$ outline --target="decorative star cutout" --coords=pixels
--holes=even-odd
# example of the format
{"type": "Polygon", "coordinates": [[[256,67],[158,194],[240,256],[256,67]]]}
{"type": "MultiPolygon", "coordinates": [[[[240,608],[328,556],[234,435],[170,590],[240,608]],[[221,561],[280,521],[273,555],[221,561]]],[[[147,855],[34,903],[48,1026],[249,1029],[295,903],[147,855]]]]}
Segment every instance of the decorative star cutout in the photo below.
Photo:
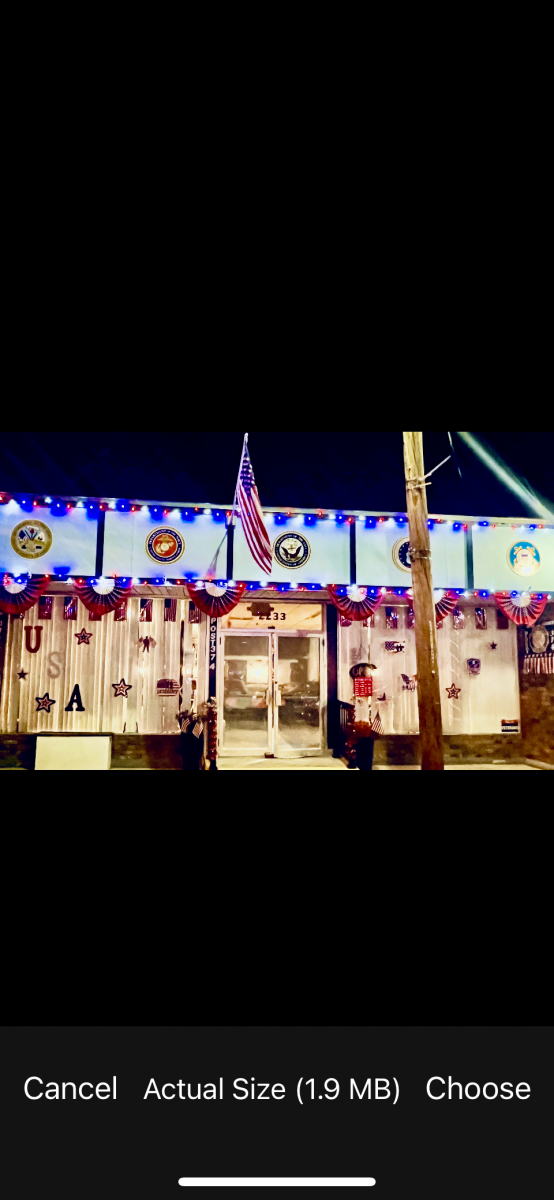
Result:
{"type": "Polygon", "coordinates": [[[497,647],[497,643],[495,643],[494,641],[488,645],[490,645],[491,650],[495,650],[497,647]]]}
{"type": "Polygon", "coordinates": [[[446,689],[449,698],[457,699],[461,689],[452,683],[451,687],[446,689]]]}
{"type": "Polygon", "coordinates": [[[19,673],[18,671],[18,677],[21,681],[21,679],[25,679],[28,673],[21,669],[19,673]]]}
{"type": "Polygon", "coordinates": [[[84,628],[83,628],[80,633],[76,633],[74,636],[78,639],[78,645],[83,644],[83,643],[88,645],[92,636],[93,636],[92,632],[86,632],[84,628]]]}
{"type": "Polygon", "coordinates": [[[126,684],[123,678],[122,678],[119,683],[120,684],[114,683],[111,685],[114,689],[114,698],[118,696],[122,696],[127,698],[128,692],[132,687],[130,684],[126,684]]]}
{"type": "Polygon", "coordinates": [[[35,697],[37,704],[37,712],[44,710],[50,713],[50,708],[52,704],[57,702],[49,697],[48,691],[43,697],[35,697]]]}

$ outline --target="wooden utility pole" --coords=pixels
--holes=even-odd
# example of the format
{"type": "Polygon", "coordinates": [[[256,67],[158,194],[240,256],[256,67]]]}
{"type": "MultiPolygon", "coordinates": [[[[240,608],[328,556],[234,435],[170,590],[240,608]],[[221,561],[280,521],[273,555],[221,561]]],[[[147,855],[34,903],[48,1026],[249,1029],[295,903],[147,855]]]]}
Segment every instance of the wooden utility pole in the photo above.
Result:
{"type": "Polygon", "coordinates": [[[422,753],[421,770],[444,770],[441,709],[439,682],[429,528],[421,432],[403,432],[407,506],[410,537],[410,549],[417,669],[417,688],[420,737],[422,753]]]}

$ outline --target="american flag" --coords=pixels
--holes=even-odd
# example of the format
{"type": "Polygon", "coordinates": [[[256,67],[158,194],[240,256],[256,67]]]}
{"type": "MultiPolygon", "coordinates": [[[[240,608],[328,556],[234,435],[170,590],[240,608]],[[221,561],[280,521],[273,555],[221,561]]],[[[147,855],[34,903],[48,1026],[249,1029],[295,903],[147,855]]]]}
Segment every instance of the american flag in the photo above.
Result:
{"type": "Polygon", "coordinates": [[[372,732],[378,735],[382,735],[384,731],[379,711],[377,714],[372,723],[372,732]]]}
{"type": "Polygon", "coordinates": [[[242,525],[250,551],[257,564],[265,574],[270,574],[272,561],[272,551],[264,520],[247,445],[247,434],[245,436],[236,492],[238,508],[242,521],[242,525]]]}
{"type": "Polygon", "coordinates": [[[177,603],[176,599],[170,598],[165,598],[164,607],[164,621],[176,622],[176,609],[177,603]]]}

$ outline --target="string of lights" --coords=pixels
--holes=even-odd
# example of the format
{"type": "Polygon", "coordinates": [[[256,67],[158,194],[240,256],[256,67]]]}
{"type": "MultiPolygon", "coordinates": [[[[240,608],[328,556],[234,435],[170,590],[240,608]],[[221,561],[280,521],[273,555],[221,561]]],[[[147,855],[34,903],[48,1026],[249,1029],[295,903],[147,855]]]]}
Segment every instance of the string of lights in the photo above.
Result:
{"type": "MultiPolygon", "coordinates": [[[[99,511],[138,512],[148,514],[156,520],[166,515],[186,521],[194,521],[198,515],[211,516],[214,521],[223,523],[232,516],[232,510],[223,506],[190,506],[151,504],[126,499],[70,498],[16,494],[0,492],[0,504],[6,504],[14,500],[24,512],[31,512],[37,508],[49,508],[53,516],[61,516],[73,509],[86,509],[88,513],[96,515],[99,511]]],[[[274,515],[275,524],[285,524],[292,519],[302,518],[306,526],[313,526],[320,520],[334,520],[337,524],[363,522],[366,528],[374,528],[378,525],[391,521],[402,527],[408,527],[408,519],[405,513],[374,515],[319,509],[313,512],[298,510],[273,510],[269,508],[263,511],[274,515]]],[[[439,525],[449,525],[456,531],[478,525],[483,527],[498,528],[546,529],[553,528],[536,518],[531,521],[527,518],[515,523],[511,520],[488,521],[476,518],[466,522],[452,519],[445,516],[429,516],[428,525],[431,529],[439,525]]]]}
{"type": "MultiPolygon", "coordinates": [[[[351,585],[331,585],[325,582],[295,583],[284,582],[276,583],[260,581],[244,581],[203,579],[191,573],[179,578],[155,577],[140,577],[120,576],[113,574],[107,577],[24,573],[16,576],[9,573],[15,583],[24,583],[33,579],[44,579],[51,583],[62,582],[69,584],[86,585],[94,587],[110,583],[126,584],[130,587],[149,586],[187,586],[187,584],[204,584],[226,589],[236,587],[237,583],[244,582],[246,591],[268,591],[291,592],[326,591],[330,586],[334,586],[338,595],[347,595],[352,587],[365,588],[370,596],[375,596],[380,592],[389,596],[406,597],[409,602],[413,596],[412,588],[378,586],[370,587],[361,584],[351,585]]],[[[517,591],[453,588],[433,589],[438,600],[447,593],[467,598],[486,598],[490,596],[501,595],[507,597],[528,596],[532,599],[552,598],[550,593],[540,592],[532,592],[527,589],[517,591]]]]}

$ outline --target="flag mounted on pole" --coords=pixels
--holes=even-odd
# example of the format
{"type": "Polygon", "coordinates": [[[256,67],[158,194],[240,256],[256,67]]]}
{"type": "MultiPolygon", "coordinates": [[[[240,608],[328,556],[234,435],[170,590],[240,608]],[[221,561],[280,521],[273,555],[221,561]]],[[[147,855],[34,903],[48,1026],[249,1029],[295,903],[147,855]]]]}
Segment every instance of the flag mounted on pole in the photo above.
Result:
{"type": "Polygon", "coordinates": [[[265,525],[261,506],[248,450],[248,434],[245,433],[241,460],[237,482],[234,505],[240,514],[244,532],[249,548],[254,559],[264,574],[270,574],[272,562],[272,548],[265,525]]]}

